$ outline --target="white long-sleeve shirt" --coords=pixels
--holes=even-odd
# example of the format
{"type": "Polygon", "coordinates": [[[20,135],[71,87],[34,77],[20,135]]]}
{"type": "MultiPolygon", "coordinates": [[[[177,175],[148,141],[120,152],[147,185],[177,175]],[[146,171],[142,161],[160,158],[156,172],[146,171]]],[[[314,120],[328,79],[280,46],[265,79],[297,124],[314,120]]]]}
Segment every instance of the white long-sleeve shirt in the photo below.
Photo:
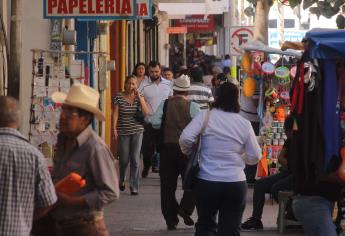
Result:
{"type": "MultiPolygon", "coordinates": [[[[261,149],[258,143],[252,127],[249,121],[242,117],[237,113],[225,112],[219,109],[212,109],[210,115],[208,123],[201,139],[201,149],[200,170],[197,178],[211,181],[228,182],[236,182],[246,180],[244,169],[246,164],[256,164],[261,158],[261,149]]],[[[198,114],[188,125],[183,131],[180,137],[179,141],[182,152],[186,154],[191,153],[193,146],[196,142],[206,116],[206,110],[198,114]]]]}

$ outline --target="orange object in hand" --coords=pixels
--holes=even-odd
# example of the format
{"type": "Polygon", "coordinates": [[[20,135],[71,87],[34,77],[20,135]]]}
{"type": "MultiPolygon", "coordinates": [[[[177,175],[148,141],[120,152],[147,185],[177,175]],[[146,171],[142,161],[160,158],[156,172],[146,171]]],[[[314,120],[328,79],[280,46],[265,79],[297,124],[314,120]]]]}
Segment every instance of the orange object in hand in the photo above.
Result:
{"type": "Polygon", "coordinates": [[[54,185],[57,192],[64,193],[68,195],[72,195],[77,192],[86,185],[86,182],[79,174],[72,172],[64,178],[54,185]]]}

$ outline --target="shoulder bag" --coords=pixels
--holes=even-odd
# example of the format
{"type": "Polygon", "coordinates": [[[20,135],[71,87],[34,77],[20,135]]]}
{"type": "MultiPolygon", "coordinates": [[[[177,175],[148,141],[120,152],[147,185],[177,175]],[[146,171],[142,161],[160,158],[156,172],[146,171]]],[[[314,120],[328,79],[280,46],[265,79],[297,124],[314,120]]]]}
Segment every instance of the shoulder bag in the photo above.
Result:
{"type": "Polygon", "coordinates": [[[199,162],[200,164],[200,159],[201,141],[201,137],[208,123],[209,118],[211,110],[208,110],[200,133],[198,137],[197,142],[194,149],[193,149],[191,154],[188,157],[189,160],[186,166],[182,182],[182,187],[184,191],[190,191],[192,190],[195,179],[200,169],[199,162]]]}

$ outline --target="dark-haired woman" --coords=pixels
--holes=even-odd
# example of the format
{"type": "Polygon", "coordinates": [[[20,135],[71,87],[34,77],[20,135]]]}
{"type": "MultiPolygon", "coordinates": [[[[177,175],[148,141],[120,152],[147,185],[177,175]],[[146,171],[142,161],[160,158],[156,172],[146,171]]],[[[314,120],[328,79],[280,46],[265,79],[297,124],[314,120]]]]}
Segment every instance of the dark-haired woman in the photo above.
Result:
{"type": "Polygon", "coordinates": [[[145,63],[141,62],[140,62],[136,64],[133,71],[133,75],[135,75],[137,79],[137,81],[138,87],[139,87],[142,81],[147,77],[146,72],[146,67],[145,63]]]}
{"type": "MultiPolygon", "coordinates": [[[[244,169],[246,163],[251,164],[255,164],[261,159],[261,151],[252,127],[250,122],[240,116],[239,113],[240,108],[238,100],[239,94],[238,88],[233,83],[225,83],[220,86],[219,95],[210,113],[208,123],[204,132],[201,137],[201,149],[200,170],[193,190],[195,194],[198,214],[195,236],[201,236],[205,235],[210,236],[216,235],[221,236],[233,236],[240,235],[240,226],[243,213],[245,206],[247,187],[244,169]],[[216,218],[218,214],[218,221],[216,218]]],[[[187,154],[191,153],[203,125],[204,120],[206,116],[206,112],[201,112],[194,118],[184,130],[180,138],[180,146],[183,153],[187,154]]]]}

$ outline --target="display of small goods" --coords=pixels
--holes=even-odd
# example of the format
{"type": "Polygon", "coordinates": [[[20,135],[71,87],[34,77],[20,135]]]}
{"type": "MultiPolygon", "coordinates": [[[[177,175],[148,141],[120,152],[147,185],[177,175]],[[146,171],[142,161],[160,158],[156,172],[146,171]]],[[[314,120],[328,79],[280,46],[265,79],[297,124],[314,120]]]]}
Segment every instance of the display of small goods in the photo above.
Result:
{"type": "Polygon", "coordinates": [[[48,160],[48,165],[52,167],[52,159],[54,155],[54,146],[57,142],[58,126],[60,111],[60,107],[56,106],[54,102],[50,99],[52,94],[57,91],[67,92],[69,90],[71,83],[70,78],[65,77],[65,65],[62,58],[54,58],[49,57],[49,53],[45,53],[41,51],[33,51],[33,64],[32,91],[30,117],[30,131],[29,136],[30,142],[40,150],[48,160]]]}
{"type": "Polygon", "coordinates": [[[241,65],[244,75],[243,85],[242,89],[244,96],[251,97],[257,88],[257,83],[262,84],[261,89],[261,107],[259,107],[261,119],[260,135],[263,141],[263,152],[267,159],[268,167],[268,174],[275,174],[278,169],[278,155],[284,144],[287,137],[285,133],[284,126],[285,117],[289,114],[290,104],[290,98],[289,93],[291,86],[291,78],[296,74],[296,67],[293,65],[274,64],[266,60],[266,55],[261,52],[244,52],[242,55],[242,60],[241,65]]]}

